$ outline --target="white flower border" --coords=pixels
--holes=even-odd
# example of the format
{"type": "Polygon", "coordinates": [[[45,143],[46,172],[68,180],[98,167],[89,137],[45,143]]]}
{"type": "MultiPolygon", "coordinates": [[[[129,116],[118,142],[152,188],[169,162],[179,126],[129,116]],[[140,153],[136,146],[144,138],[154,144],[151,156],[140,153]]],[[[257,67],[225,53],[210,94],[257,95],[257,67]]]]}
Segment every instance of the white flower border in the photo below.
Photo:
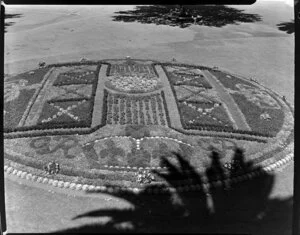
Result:
{"type": "MultiPolygon", "coordinates": [[[[111,193],[119,191],[129,191],[134,193],[138,193],[143,190],[143,188],[121,187],[111,187],[90,185],[84,184],[85,185],[73,183],[55,180],[46,177],[42,177],[23,171],[19,171],[10,166],[4,165],[4,172],[8,174],[12,174],[17,176],[23,179],[30,180],[36,182],[50,185],[56,187],[69,189],[80,191],[96,191],[107,192],[111,193]]],[[[264,167],[259,170],[247,173],[247,174],[228,179],[222,181],[220,180],[214,181],[210,183],[203,183],[202,185],[196,184],[192,185],[180,186],[176,188],[172,187],[167,188],[167,192],[174,192],[194,191],[201,190],[202,188],[206,189],[210,188],[219,187],[224,184],[233,183],[237,183],[245,181],[272,171],[277,168],[282,167],[294,159],[294,153],[289,153],[286,157],[270,165],[264,167]]],[[[223,68],[207,66],[208,65],[202,65],[211,69],[216,69],[220,71],[229,73],[234,76],[236,76],[245,80],[249,81],[246,77],[242,75],[228,70],[223,68]]],[[[152,190],[146,191],[154,194],[166,192],[165,190],[152,189],[152,190]]],[[[171,63],[168,61],[164,62],[173,65],[177,65],[177,63],[171,63]]],[[[107,60],[95,61],[98,63],[109,61],[107,60]]],[[[153,60],[150,61],[153,63],[164,63],[153,60]]],[[[257,82],[256,83],[265,88],[264,86],[257,82]]],[[[278,95],[277,93],[273,92],[274,93],[278,95]]]]}
{"type": "MultiPolygon", "coordinates": [[[[138,193],[145,189],[141,188],[123,187],[115,187],[99,186],[84,184],[61,181],[39,176],[23,171],[18,170],[10,166],[4,165],[4,172],[7,174],[11,174],[21,178],[39,183],[46,184],[56,187],[61,188],[69,189],[79,191],[92,191],[114,193],[122,191],[123,192],[129,192],[138,193]]],[[[202,185],[196,184],[175,187],[168,187],[167,190],[163,190],[155,189],[145,191],[151,194],[165,193],[168,192],[181,192],[196,191],[200,190],[204,188],[206,190],[210,188],[214,188],[219,187],[225,184],[233,183],[233,184],[245,181],[264,174],[275,170],[277,168],[282,167],[294,159],[294,153],[289,153],[286,157],[270,165],[262,167],[262,169],[247,173],[247,174],[224,180],[223,181],[219,180],[207,183],[203,183],[202,185]]]]}

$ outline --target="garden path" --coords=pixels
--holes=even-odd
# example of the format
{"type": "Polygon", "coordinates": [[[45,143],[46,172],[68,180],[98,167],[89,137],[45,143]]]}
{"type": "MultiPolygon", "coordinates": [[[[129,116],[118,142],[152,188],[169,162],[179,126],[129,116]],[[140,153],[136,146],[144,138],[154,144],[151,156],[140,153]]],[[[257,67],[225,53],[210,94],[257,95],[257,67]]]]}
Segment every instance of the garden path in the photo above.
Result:
{"type": "Polygon", "coordinates": [[[108,67],[108,65],[106,65],[102,64],[100,70],[98,77],[98,81],[97,88],[95,96],[94,108],[92,122],[92,127],[94,127],[100,125],[102,122],[102,110],[103,106],[104,88],[104,81],[103,77],[106,76],[106,72],[108,67]]]}
{"type": "Polygon", "coordinates": [[[225,89],[217,80],[209,71],[203,70],[203,73],[207,79],[216,90],[224,104],[225,103],[228,107],[230,113],[229,114],[233,119],[237,129],[244,130],[251,130],[245,119],[244,115],[240,112],[238,107],[237,105],[231,96],[227,93],[225,89]]]}
{"type": "Polygon", "coordinates": [[[170,118],[171,126],[175,128],[181,129],[183,128],[181,122],[180,116],[174,95],[172,91],[171,86],[166,75],[161,66],[155,66],[157,73],[158,71],[159,77],[160,77],[164,87],[164,90],[166,98],[167,107],[169,114],[170,118]]]}

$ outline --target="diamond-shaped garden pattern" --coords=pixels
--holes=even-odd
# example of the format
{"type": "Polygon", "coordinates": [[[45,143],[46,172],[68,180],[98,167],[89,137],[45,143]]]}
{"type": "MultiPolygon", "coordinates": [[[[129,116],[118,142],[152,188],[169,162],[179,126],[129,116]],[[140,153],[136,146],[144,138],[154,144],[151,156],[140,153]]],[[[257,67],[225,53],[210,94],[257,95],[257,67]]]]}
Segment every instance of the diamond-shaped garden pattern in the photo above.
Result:
{"type": "Polygon", "coordinates": [[[78,101],[73,101],[55,102],[51,102],[45,103],[41,114],[38,121],[38,124],[46,124],[55,123],[66,124],[80,122],[84,121],[86,122],[91,119],[90,118],[90,105],[91,107],[90,101],[85,100],[82,100],[78,101]]]}

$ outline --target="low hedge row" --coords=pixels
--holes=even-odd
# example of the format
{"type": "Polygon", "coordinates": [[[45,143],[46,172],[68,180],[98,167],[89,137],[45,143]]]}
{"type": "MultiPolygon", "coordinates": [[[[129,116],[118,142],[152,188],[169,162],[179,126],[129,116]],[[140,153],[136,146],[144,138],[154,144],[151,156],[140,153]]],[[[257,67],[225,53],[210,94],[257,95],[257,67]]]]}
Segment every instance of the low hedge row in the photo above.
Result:
{"type": "Polygon", "coordinates": [[[187,129],[205,130],[209,131],[209,130],[221,132],[229,132],[233,130],[233,127],[229,126],[222,126],[210,124],[203,125],[199,124],[195,125],[196,124],[190,124],[184,123],[184,128],[187,129]]]}
{"type": "Polygon", "coordinates": [[[104,115],[103,113],[102,123],[92,128],[87,129],[81,130],[83,129],[76,129],[81,127],[70,128],[72,129],[65,127],[61,127],[54,130],[52,129],[35,129],[31,127],[22,127],[21,133],[15,133],[13,132],[18,132],[21,130],[17,129],[8,129],[3,133],[5,133],[4,138],[7,139],[20,138],[33,137],[59,135],[72,135],[76,134],[81,135],[85,135],[90,134],[94,132],[102,127],[106,125],[106,120],[104,115]],[[42,131],[40,132],[32,132],[33,131],[42,131]],[[27,132],[28,131],[29,131],[31,132],[27,132]]]}
{"type": "Polygon", "coordinates": [[[262,133],[253,131],[243,130],[237,130],[232,128],[234,127],[228,126],[209,125],[199,125],[187,124],[183,127],[185,127],[185,129],[190,129],[205,130],[210,131],[210,130],[214,131],[232,133],[243,134],[247,135],[251,135],[261,137],[274,137],[271,135],[266,133],[262,133]]]}
{"type": "Polygon", "coordinates": [[[66,67],[73,66],[90,65],[94,65],[105,64],[109,65],[110,64],[104,61],[98,60],[100,61],[90,61],[78,62],[74,62],[58,63],[50,64],[45,66],[45,68],[58,67],[66,67]]]}
{"type": "Polygon", "coordinates": [[[47,101],[47,103],[55,103],[53,102],[57,103],[56,102],[60,103],[61,102],[78,101],[87,100],[85,101],[91,100],[91,98],[83,97],[76,97],[72,98],[63,99],[59,98],[55,98],[47,101]]]}
{"type": "Polygon", "coordinates": [[[158,62],[153,63],[154,67],[155,65],[159,65],[163,67],[164,69],[164,66],[182,66],[192,68],[203,70],[213,71],[215,69],[213,69],[209,67],[203,66],[191,65],[180,63],[170,63],[166,62],[164,63],[158,62]]]}
{"type": "Polygon", "coordinates": [[[254,141],[263,143],[267,143],[269,141],[265,139],[262,139],[256,138],[253,136],[243,136],[233,135],[236,133],[232,132],[227,132],[223,133],[226,135],[221,135],[217,133],[192,133],[187,130],[183,129],[179,129],[174,127],[169,127],[172,129],[180,133],[187,135],[205,136],[212,137],[224,138],[228,138],[240,140],[254,141]]]}

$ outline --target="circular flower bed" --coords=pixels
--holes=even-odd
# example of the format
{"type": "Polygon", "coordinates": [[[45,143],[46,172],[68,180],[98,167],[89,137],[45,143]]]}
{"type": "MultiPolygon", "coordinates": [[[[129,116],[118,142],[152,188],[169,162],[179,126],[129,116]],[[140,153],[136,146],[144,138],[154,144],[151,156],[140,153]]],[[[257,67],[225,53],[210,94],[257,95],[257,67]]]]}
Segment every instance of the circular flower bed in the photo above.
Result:
{"type": "Polygon", "coordinates": [[[109,81],[111,86],[116,89],[121,91],[128,92],[149,92],[154,90],[157,89],[158,85],[158,78],[149,76],[149,74],[145,74],[141,75],[140,74],[138,75],[129,75],[115,76],[109,77],[109,81]]]}

